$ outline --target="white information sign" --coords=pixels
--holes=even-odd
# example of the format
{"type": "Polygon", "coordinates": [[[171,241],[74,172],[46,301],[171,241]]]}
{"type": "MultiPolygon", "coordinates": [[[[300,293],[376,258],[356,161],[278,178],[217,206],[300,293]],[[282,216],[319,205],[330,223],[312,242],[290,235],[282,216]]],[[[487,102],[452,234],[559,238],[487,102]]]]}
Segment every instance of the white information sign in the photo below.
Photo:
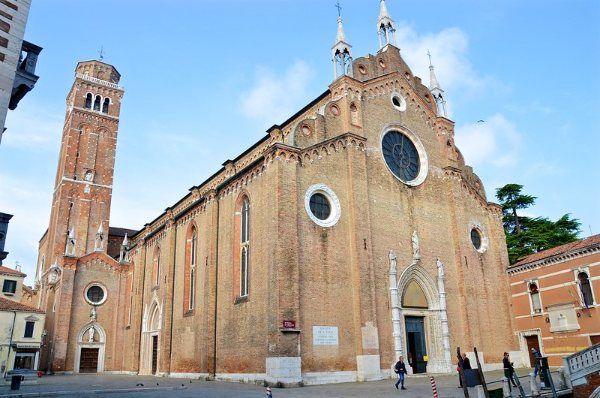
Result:
{"type": "Polygon", "coordinates": [[[313,326],[313,345],[332,345],[336,346],[339,345],[338,338],[338,327],[328,326],[313,326]]]}

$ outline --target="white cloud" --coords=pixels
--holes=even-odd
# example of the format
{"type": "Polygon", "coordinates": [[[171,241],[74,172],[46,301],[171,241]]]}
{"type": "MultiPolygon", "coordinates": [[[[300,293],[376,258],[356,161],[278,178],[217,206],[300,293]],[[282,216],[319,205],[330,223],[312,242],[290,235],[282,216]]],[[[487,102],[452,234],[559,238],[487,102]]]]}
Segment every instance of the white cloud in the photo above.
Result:
{"type": "Polygon", "coordinates": [[[15,111],[9,111],[6,123],[6,130],[1,141],[3,146],[24,149],[39,151],[55,151],[57,143],[59,143],[64,119],[63,111],[44,106],[31,101],[23,101],[15,111]]]}
{"type": "Polygon", "coordinates": [[[487,164],[498,167],[504,167],[513,165],[517,162],[518,156],[521,146],[522,138],[516,127],[501,114],[496,114],[482,121],[457,127],[456,132],[456,141],[457,145],[461,150],[468,164],[476,166],[487,164]]]}
{"type": "Polygon", "coordinates": [[[458,92],[467,91],[471,92],[478,91],[489,83],[490,79],[479,75],[474,69],[468,58],[469,39],[467,34],[459,28],[455,27],[448,28],[436,33],[418,34],[409,24],[401,23],[397,31],[397,39],[403,57],[415,75],[421,77],[425,85],[429,87],[429,60],[427,54],[430,50],[437,79],[441,86],[447,93],[447,101],[450,97],[448,109],[449,117],[451,115],[453,92],[455,97],[458,92]]]}
{"type": "Polygon", "coordinates": [[[27,181],[4,174],[0,174],[0,211],[13,214],[9,227],[7,235],[6,250],[10,253],[5,263],[9,266],[13,266],[17,261],[23,266],[23,271],[28,275],[27,282],[32,283],[34,279],[38,246],[39,241],[48,224],[52,192],[45,187],[33,181],[27,181]]]}
{"type": "Polygon", "coordinates": [[[299,60],[294,62],[282,75],[278,75],[270,69],[263,67],[257,68],[255,79],[250,89],[241,95],[240,100],[243,114],[247,117],[260,123],[262,127],[267,128],[274,124],[280,123],[292,115],[302,103],[306,96],[306,90],[315,72],[303,61],[299,60]]]}

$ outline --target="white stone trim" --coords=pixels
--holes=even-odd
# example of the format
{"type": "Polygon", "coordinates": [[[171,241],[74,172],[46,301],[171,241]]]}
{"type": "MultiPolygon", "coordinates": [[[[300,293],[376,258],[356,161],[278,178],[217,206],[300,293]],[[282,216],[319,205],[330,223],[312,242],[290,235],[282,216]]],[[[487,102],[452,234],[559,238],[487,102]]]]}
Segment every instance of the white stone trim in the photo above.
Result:
{"type": "Polygon", "coordinates": [[[106,340],[106,334],[103,328],[96,322],[91,322],[82,327],[77,336],[77,348],[75,353],[73,373],[80,373],[80,366],[81,348],[98,348],[98,358],[97,373],[104,373],[105,344],[106,340]],[[98,342],[88,342],[84,341],[84,336],[92,326],[98,334],[98,342]]]}
{"type": "Polygon", "coordinates": [[[169,374],[169,377],[174,378],[180,378],[199,379],[203,379],[207,377],[209,377],[209,373],[185,373],[173,372],[169,374]]]}
{"type": "Polygon", "coordinates": [[[265,365],[266,369],[266,381],[270,383],[277,383],[296,384],[301,383],[302,379],[301,370],[301,357],[267,357],[265,365]]]}
{"type": "Polygon", "coordinates": [[[409,186],[418,186],[424,182],[428,174],[428,169],[429,169],[427,152],[419,137],[407,128],[397,123],[392,123],[385,126],[380,136],[379,149],[383,162],[394,177],[401,182],[409,186]],[[420,164],[419,173],[416,178],[410,181],[405,181],[396,176],[390,168],[385,159],[382,149],[383,139],[386,134],[392,131],[396,131],[408,137],[416,147],[419,157],[420,164]]]}
{"type": "Polygon", "coordinates": [[[324,184],[314,184],[307,189],[304,200],[305,204],[305,209],[311,220],[321,227],[332,227],[339,221],[341,214],[341,206],[338,198],[334,191],[324,184]],[[312,212],[310,208],[310,199],[315,193],[319,193],[325,196],[329,202],[331,211],[329,217],[325,220],[318,219],[312,212]]]}
{"type": "Polygon", "coordinates": [[[247,383],[263,383],[266,378],[266,373],[217,373],[214,380],[223,381],[231,381],[247,383]]]}
{"type": "Polygon", "coordinates": [[[354,382],[357,380],[357,376],[356,371],[335,371],[331,372],[307,372],[302,374],[303,378],[304,385],[317,385],[326,384],[341,383],[354,382]]]}
{"type": "Polygon", "coordinates": [[[482,223],[476,220],[469,221],[468,230],[468,238],[471,245],[477,252],[482,253],[486,252],[489,246],[489,239],[486,230],[483,226],[482,223]],[[471,239],[471,232],[474,228],[479,232],[481,239],[481,245],[479,249],[475,248],[471,239]]]}
{"type": "Polygon", "coordinates": [[[88,284],[84,290],[84,298],[87,303],[93,306],[99,306],[105,303],[108,297],[108,291],[106,287],[102,284],[98,282],[93,282],[89,284],[88,284]],[[93,287],[96,286],[100,287],[103,291],[103,297],[100,301],[95,303],[89,300],[87,296],[88,290],[92,287],[93,287]]]}
{"type": "Polygon", "coordinates": [[[391,92],[390,99],[391,102],[393,107],[397,110],[401,112],[402,112],[406,111],[407,107],[407,105],[406,100],[402,94],[395,90],[391,92]],[[394,97],[395,98],[399,98],[400,106],[396,106],[393,102],[394,97]]]}

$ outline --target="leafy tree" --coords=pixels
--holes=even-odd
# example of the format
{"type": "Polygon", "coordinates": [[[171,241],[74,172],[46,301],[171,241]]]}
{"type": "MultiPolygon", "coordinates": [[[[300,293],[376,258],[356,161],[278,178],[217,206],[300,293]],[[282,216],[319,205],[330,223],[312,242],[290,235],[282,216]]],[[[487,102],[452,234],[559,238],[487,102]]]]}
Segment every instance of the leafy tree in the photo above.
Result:
{"type": "Polygon", "coordinates": [[[547,218],[543,217],[532,218],[518,215],[517,210],[525,209],[535,204],[536,197],[520,193],[524,186],[516,184],[508,184],[496,190],[496,196],[503,208],[503,221],[510,263],[514,263],[519,259],[527,255],[575,241],[578,237],[580,222],[576,219],[572,219],[570,215],[566,214],[554,222],[547,218]]]}

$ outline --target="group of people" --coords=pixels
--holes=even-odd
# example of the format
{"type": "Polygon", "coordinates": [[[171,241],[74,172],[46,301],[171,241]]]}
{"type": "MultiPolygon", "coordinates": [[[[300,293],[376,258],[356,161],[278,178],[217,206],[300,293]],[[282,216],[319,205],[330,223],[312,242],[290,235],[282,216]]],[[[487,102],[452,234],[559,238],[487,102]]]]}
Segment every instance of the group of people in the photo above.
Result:
{"type": "MultiPolygon", "coordinates": [[[[509,382],[509,388],[513,387],[517,387],[514,366],[513,362],[510,361],[510,357],[508,352],[504,352],[503,357],[503,366],[505,375],[509,382]]],[[[398,389],[400,384],[402,390],[406,390],[404,383],[407,372],[405,363],[401,355],[394,366],[394,371],[399,376],[395,384],[395,388],[398,389]]],[[[462,367],[462,371],[472,369],[468,356],[463,352],[461,360],[456,370],[460,373],[462,367]]],[[[541,356],[540,352],[534,348],[530,348],[535,359],[534,378],[536,378],[539,372],[539,367],[538,360],[541,356]]],[[[463,388],[462,379],[461,375],[459,373],[459,388],[463,388]]]]}

